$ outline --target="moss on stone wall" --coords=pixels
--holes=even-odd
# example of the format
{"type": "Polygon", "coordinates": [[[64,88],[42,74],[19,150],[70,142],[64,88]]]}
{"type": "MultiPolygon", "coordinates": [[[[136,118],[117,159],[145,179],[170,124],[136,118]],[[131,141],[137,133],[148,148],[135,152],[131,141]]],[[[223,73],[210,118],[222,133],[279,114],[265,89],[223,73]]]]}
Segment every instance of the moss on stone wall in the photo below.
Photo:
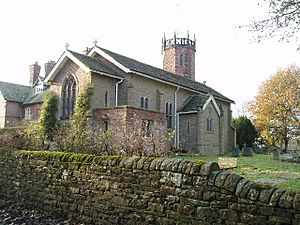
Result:
{"type": "Polygon", "coordinates": [[[258,184],[248,181],[239,175],[220,170],[216,163],[191,162],[182,159],[109,156],[101,156],[64,152],[22,151],[14,153],[13,157],[5,156],[0,153],[0,197],[5,196],[22,202],[27,205],[77,218],[88,224],[300,224],[300,192],[277,189],[268,185],[258,184]]]}

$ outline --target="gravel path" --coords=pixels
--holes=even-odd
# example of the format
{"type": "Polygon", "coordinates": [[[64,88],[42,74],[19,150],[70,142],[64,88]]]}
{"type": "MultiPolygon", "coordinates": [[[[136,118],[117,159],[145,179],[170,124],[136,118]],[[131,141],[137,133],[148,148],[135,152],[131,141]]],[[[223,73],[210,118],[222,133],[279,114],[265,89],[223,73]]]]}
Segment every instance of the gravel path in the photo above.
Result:
{"type": "Polygon", "coordinates": [[[23,206],[16,204],[12,204],[12,202],[7,200],[0,199],[0,224],[3,225],[84,225],[71,220],[66,220],[66,219],[51,215],[50,213],[44,212],[39,212],[35,210],[31,210],[23,207],[23,206]]]}

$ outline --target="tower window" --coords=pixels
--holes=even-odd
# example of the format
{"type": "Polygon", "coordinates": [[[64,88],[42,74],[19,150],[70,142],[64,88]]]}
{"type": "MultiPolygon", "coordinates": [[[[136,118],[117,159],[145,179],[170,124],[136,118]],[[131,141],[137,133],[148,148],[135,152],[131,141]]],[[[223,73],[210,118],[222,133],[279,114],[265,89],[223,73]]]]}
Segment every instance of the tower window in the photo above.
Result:
{"type": "Polygon", "coordinates": [[[167,128],[172,128],[173,126],[173,103],[167,102],[165,107],[165,111],[167,119],[167,128]]]}
{"type": "Polygon", "coordinates": [[[184,66],[183,65],[183,54],[180,54],[179,58],[180,56],[180,67],[184,66]]]}
{"type": "Polygon", "coordinates": [[[64,82],[62,90],[62,103],[63,101],[62,110],[62,118],[64,119],[68,119],[73,115],[74,111],[75,104],[76,98],[76,84],[75,80],[73,76],[69,75],[64,82]]]}
{"type": "Polygon", "coordinates": [[[148,103],[148,98],[146,97],[141,97],[140,100],[140,108],[148,109],[148,105],[149,101],[148,103]]]}
{"type": "Polygon", "coordinates": [[[190,63],[190,59],[188,53],[185,53],[184,62],[186,67],[188,67],[190,63]]]}

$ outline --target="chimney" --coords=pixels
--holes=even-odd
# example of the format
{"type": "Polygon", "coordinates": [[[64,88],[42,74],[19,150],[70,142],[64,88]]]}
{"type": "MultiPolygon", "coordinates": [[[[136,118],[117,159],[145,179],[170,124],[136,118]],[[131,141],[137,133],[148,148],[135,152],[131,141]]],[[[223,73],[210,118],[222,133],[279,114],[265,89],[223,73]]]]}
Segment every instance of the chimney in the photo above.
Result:
{"type": "Polygon", "coordinates": [[[51,71],[55,65],[56,64],[55,61],[50,60],[44,64],[45,72],[45,76],[46,78],[51,71]]]}
{"type": "Polygon", "coordinates": [[[35,64],[29,66],[30,74],[30,78],[29,83],[32,87],[33,86],[35,82],[38,78],[39,76],[41,67],[38,64],[38,62],[35,62],[35,64]]]}

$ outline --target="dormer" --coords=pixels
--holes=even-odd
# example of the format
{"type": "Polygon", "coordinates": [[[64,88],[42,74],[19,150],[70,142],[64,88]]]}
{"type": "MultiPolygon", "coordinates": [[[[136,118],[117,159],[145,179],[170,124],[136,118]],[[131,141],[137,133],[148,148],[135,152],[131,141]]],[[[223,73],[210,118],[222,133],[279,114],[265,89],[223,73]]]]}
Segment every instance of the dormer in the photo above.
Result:
{"type": "Polygon", "coordinates": [[[39,76],[36,80],[33,86],[34,86],[34,93],[36,94],[44,91],[44,81],[43,83],[44,78],[39,76]]]}

